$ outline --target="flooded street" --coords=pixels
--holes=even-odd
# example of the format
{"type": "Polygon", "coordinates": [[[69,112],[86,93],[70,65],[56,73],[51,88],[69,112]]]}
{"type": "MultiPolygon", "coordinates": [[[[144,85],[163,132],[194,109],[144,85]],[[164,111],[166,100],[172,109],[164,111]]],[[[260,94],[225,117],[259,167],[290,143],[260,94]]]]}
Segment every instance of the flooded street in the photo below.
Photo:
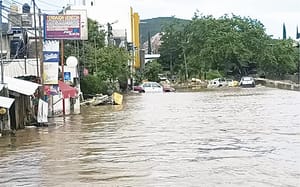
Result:
{"type": "Polygon", "coordinates": [[[300,93],[296,92],[258,87],[254,89],[232,89],[220,91],[190,92],[182,92],[158,94],[138,94],[126,96],[123,106],[82,107],[82,115],[71,116],[55,119],[54,125],[42,128],[29,128],[18,131],[14,137],[0,137],[0,186],[130,186],[283,186],[300,186],[300,93]]]}

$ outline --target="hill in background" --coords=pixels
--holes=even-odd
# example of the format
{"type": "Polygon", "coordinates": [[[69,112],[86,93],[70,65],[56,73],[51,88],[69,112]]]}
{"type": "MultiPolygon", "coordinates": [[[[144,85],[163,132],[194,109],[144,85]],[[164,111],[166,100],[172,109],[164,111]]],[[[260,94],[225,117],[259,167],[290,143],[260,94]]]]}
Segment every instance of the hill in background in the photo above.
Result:
{"type": "MultiPolygon", "coordinates": [[[[147,43],[148,37],[148,33],[150,33],[150,37],[152,37],[163,31],[164,26],[166,26],[176,22],[177,23],[179,23],[179,25],[189,24],[190,20],[181,19],[173,17],[160,17],[156,18],[146,19],[140,20],[140,38],[141,46],[145,46],[145,43],[147,43]]],[[[183,28],[179,28],[177,29],[181,29],[183,28]]]]}

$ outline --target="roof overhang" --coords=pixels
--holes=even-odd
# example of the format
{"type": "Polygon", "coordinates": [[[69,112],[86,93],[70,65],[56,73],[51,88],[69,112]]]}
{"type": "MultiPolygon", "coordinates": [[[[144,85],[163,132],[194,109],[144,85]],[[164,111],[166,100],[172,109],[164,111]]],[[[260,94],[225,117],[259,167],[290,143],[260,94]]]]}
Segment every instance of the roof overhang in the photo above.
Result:
{"type": "Polygon", "coordinates": [[[6,108],[9,109],[13,103],[14,101],[14,99],[6,97],[0,96],[0,107],[6,108]]]}
{"type": "Polygon", "coordinates": [[[4,77],[4,83],[6,83],[8,87],[8,90],[12,91],[25,95],[29,96],[34,94],[38,87],[42,85],[28,81],[23,80],[15,78],[8,77],[4,77]]]}
{"type": "Polygon", "coordinates": [[[73,87],[69,86],[69,85],[62,81],[59,81],[59,89],[61,90],[63,98],[75,98],[77,94],[77,89],[73,87]]]}

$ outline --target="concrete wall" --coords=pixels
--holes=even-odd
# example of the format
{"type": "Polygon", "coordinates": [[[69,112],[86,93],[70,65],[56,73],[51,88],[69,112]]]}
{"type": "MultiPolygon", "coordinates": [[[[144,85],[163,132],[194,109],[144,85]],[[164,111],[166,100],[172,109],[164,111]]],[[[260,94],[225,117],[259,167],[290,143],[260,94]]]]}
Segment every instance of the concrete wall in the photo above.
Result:
{"type": "Polygon", "coordinates": [[[300,91],[300,87],[299,84],[292,83],[290,82],[277,81],[266,79],[258,78],[254,81],[256,81],[256,84],[260,84],[265,86],[268,87],[281,89],[297,91],[300,91]]]}

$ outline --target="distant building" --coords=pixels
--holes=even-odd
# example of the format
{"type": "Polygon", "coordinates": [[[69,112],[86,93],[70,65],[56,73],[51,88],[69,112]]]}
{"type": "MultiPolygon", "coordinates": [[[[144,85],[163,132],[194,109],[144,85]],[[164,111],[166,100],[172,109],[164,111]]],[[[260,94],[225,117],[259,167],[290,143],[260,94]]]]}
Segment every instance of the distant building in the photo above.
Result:
{"type": "MultiPolygon", "coordinates": [[[[159,47],[160,47],[162,42],[161,41],[162,34],[160,33],[156,33],[155,35],[151,37],[150,42],[151,50],[151,54],[158,54],[159,52],[158,53],[159,47]]],[[[149,47],[148,41],[146,41],[143,45],[143,47],[142,48],[146,50],[144,51],[148,51],[148,47],[149,47]]]]}
{"type": "Polygon", "coordinates": [[[113,42],[114,45],[120,47],[126,47],[126,40],[127,42],[126,36],[127,38],[126,34],[126,30],[122,29],[114,29],[112,30],[112,34],[111,38],[113,42]]]}
{"type": "MultiPolygon", "coordinates": [[[[8,29],[7,33],[8,35],[7,39],[10,47],[8,49],[7,58],[16,59],[32,58],[36,58],[35,46],[35,39],[33,21],[33,13],[31,13],[31,9],[29,5],[26,3],[22,6],[21,12],[18,5],[14,4],[13,3],[10,7],[10,11],[8,14],[8,18],[9,20],[8,25],[8,29]]],[[[37,33],[37,37],[39,37],[38,32],[37,33]]]]}
{"type": "Polygon", "coordinates": [[[73,9],[86,9],[88,18],[95,20],[106,30],[107,33],[108,29],[107,26],[109,22],[112,28],[113,36],[112,38],[116,39],[116,42],[119,43],[120,39],[126,39],[126,41],[130,41],[131,40],[131,36],[130,15],[130,5],[129,0],[112,0],[108,1],[111,3],[106,3],[105,6],[101,3],[95,0],[80,0],[78,3],[78,1],[72,5],[67,5],[73,9]]]}

